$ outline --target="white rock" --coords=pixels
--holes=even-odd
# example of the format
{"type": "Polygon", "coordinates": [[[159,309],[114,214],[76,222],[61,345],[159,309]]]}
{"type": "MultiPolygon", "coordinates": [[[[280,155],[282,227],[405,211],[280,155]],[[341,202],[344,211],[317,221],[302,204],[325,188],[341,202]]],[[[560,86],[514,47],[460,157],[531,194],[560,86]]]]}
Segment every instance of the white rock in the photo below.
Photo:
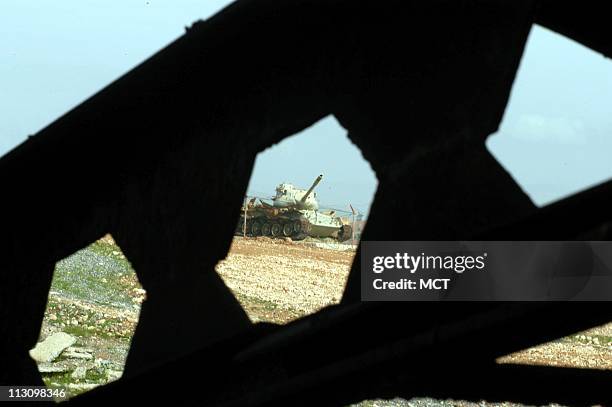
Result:
{"type": "Polygon", "coordinates": [[[61,373],[66,372],[70,370],[70,367],[69,367],[58,365],[42,363],[38,365],[38,369],[40,373],[61,373]]]}
{"type": "Polygon", "coordinates": [[[73,372],[72,371],[71,378],[76,379],[83,379],[86,377],[87,369],[83,366],[78,366],[73,372]]]}
{"type": "Polygon", "coordinates": [[[76,342],[76,338],[64,332],[58,332],[51,335],[41,342],[36,345],[34,349],[30,350],[29,354],[36,362],[50,362],[56,359],[61,354],[63,350],[71,346],[76,342]]]}
{"type": "Polygon", "coordinates": [[[88,348],[76,346],[72,346],[66,349],[66,351],[67,351],[83,353],[92,353],[95,351],[91,348],[88,348]]]}
{"type": "Polygon", "coordinates": [[[93,356],[89,353],[66,350],[63,354],[64,357],[78,359],[84,359],[88,360],[93,359],[93,356]]]}

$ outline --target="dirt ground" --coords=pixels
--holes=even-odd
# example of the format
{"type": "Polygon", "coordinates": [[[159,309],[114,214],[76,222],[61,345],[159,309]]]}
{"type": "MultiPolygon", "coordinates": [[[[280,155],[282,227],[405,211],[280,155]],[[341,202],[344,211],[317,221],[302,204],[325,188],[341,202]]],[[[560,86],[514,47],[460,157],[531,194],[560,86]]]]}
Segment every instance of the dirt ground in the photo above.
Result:
{"type": "MultiPolygon", "coordinates": [[[[133,331],[137,323],[140,305],[147,297],[128,261],[110,237],[106,237],[57,264],[40,340],[55,332],[62,331],[77,337],[76,346],[87,350],[92,355],[90,359],[77,360],[61,356],[52,364],[64,371],[44,373],[43,378],[49,387],[67,387],[71,396],[120,377],[133,331]],[[73,370],[80,366],[86,367],[85,375],[75,379],[73,370]]],[[[350,246],[343,250],[336,244],[293,242],[263,238],[248,238],[236,237],[227,258],[217,265],[216,270],[239,301],[253,322],[263,321],[283,324],[312,313],[340,300],[355,252],[350,246]]],[[[612,369],[612,323],[500,358],[497,362],[605,369],[612,369]]],[[[428,401],[423,405],[449,405],[442,402],[428,401]]],[[[397,405],[393,404],[381,404],[377,401],[374,405],[397,405]]]]}
{"type": "Polygon", "coordinates": [[[217,265],[217,271],[248,313],[253,322],[261,321],[285,323],[305,315],[311,314],[328,305],[339,302],[355,252],[351,250],[342,251],[325,249],[297,242],[288,242],[263,238],[248,238],[236,237],[233,243],[228,257],[217,265]]]}

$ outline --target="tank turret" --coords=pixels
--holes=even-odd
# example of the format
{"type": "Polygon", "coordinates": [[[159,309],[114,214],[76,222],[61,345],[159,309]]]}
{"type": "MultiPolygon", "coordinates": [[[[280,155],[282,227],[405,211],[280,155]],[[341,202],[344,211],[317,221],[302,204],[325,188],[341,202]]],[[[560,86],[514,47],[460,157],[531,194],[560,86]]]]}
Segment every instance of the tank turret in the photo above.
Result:
{"type": "Polygon", "coordinates": [[[273,200],[273,206],[281,208],[291,208],[301,210],[318,210],[318,203],[316,199],[316,193],[313,193],[314,188],[319,184],[323,177],[323,175],[319,175],[308,190],[296,188],[293,184],[283,183],[277,186],[276,190],[276,194],[273,200]]]}

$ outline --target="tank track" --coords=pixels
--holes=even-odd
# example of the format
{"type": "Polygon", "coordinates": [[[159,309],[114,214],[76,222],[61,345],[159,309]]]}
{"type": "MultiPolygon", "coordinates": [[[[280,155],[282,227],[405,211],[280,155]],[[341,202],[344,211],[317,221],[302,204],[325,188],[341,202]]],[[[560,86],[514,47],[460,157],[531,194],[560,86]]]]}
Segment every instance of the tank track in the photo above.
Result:
{"type": "MultiPolygon", "coordinates": [[[[306,238],[311,229],[311,224],[304,216],[287,218],[283,217],[275,218],[269,218],[265,216],[259,216],[247,220],[246,225],[246,234],[251,237],[266,236],[273,238],[290,238],[293,240],[302,240],[306,238]]],[[[236,235],[242,235],[244,218],[241,218],[236,231],[236,235]]]]}
{"type": "Polygon", "coordinates": [[[340,242],[344,242],[352,238],[352,227],[353,226],[346,224],[342,226],[338,232],[338,241],[340,242]]]}

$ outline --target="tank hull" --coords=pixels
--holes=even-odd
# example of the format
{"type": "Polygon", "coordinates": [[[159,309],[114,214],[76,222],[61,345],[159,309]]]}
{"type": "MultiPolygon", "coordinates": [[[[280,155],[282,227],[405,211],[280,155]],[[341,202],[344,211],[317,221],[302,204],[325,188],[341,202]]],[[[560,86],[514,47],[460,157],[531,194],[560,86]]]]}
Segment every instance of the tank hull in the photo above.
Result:
{"type": "Polygon", "coordinates": [[[348,240],[351,236],[350,226],[342,223],[339,217],[312,210],[298,210],[286,208],[271,207],[263,205],[259,205],[248,208],[245,212],[243,207],[236,229],[236,235],[244,235],[246,225],[246,235],[251,237],[264,236],[275,238],[290,238],[294,240],[302,240],[307,237],[324,238],[334,238],[340,241],[348,240]]]}

